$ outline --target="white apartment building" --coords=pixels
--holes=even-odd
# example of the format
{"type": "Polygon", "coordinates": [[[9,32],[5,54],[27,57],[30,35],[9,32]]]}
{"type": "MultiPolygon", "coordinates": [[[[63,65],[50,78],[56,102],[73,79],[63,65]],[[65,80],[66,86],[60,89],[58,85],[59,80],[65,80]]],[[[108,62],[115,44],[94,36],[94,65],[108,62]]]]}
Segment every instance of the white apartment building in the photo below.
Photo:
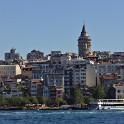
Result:
{"type": "Polygon", "coordinates": [[[8,77],[9,78],[19,74],[21,74],[21,70],[19,65],[0,65],[0,79],[3,77],[8,77]]]}
{"type": "Polygon", "coordinates": [[[72,66],[73,66],[73,81],[74,85],[82,83],[84,84],[86,81],[86,63],[87,63],[85,59],[81,58],[74,58],[76,59],[72,59],[69,61],[69,65],[72,66]]]}
{"type": "Polygon", "coordinates": [[[96,86],[96,70],[94,64],[92,63],[88,60],[81,58],[75,58],[77,59],[73,59],[69,61],[70,65],[73,65],[73,82],[75,86],[75,84],[79,84],[82,83],[80,84],[85,85],[91,87],[96,86]]]}

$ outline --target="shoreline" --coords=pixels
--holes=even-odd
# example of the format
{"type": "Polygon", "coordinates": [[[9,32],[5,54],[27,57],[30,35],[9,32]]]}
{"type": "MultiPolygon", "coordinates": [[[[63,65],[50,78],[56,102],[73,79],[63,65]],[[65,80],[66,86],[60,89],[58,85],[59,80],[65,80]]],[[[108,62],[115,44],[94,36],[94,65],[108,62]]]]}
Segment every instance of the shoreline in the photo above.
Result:
{"type": "Polygon", "coordinates": [[[89,110],[89,108],[69,108],[63,109],[59,107],[55,107],[43,108],[32,108],[34,109],[31,108],[29,109],[21,107],[13,107],[9,108],[0,108],[0,111],[5,110],[5,111],[14,110],[89,110]]]}

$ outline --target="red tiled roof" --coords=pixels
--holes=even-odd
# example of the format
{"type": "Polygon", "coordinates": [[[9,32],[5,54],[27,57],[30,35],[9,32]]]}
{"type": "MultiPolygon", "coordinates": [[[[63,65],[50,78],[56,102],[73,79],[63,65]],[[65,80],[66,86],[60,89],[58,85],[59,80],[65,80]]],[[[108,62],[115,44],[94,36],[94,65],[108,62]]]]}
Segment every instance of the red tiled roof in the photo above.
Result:
{"type": "Polygon", "coordinates": [[[34,83],[41,83],[41,80],[39,79],[32,79],[31,82],[34,83]]]}
{"type": "Polygon", "coordinates": [[[102,76],[104,80],[105,79],[113,79],[117,78],[117,74],[113,73],[107,73],[102,76]]]}

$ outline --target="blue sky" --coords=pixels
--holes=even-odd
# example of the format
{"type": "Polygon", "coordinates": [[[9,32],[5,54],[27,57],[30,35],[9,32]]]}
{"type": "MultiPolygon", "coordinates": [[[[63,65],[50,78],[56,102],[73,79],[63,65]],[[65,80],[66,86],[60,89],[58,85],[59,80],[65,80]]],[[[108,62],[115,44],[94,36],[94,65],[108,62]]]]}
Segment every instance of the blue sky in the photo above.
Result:
{"type": "Polygon", "coordinates": [[[53,50],[60,50],[64,53],[65,52],[78,52],[77,45],[77,40],[80,34],[85,19],[86,28],[92,40],[92,51],[97,50],[103,51],[105,50],[113,52],[116,51],[124,51],[124,13],[123,15],[124,9],[124,0],[0,0],[0,59],[4,59],[4,53],[9,52],[12,47],[16,48],[18,53],[20,53],[25,59],[27,53],[34,49],[39,50],[45,53],[45,55],[50,53],[53,50]]]}

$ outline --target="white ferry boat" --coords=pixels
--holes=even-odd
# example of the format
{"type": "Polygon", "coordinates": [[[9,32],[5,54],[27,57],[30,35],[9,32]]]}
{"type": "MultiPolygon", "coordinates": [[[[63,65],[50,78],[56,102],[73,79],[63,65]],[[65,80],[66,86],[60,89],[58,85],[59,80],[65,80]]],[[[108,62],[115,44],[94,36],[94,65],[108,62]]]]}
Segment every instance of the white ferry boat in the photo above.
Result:
{"type": "Polygon", "coordinates": [[[105,109],[122,109],[120,110],[124,109],[124,99],[97,99],[99,100],[91,101],[89,104],[90,108],[93,109],[100,109],[98,110],[105,109]]]}

